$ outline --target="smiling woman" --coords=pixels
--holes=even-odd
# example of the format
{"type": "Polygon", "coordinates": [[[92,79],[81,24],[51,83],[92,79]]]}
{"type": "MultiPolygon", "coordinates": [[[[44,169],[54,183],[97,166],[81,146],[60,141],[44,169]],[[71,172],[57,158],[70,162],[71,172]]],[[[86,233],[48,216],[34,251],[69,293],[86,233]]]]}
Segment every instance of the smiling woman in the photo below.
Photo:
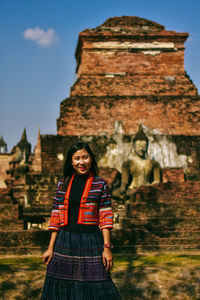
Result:
{"type": "Polygon", "coordinates": [[[112,245],[110,241],[110,231],[113,226],[113,215],[111,205],[111,195],[107,184],[104,179],[98,176],[98,167],[93,153],[90,147],[87,143],[76,143],[69,148],[64,167],[64,179],[59,180],[55,197],[53,203],[53,207],[49,227],[52,232],[48,249],[43,255],[43,261],[47,266],[47,272],[41,300],[109,300],[120,300],[121,298],[111,278],[110,273],[113,263],[112,252],[111,253],[112,245]]]}
{"type": "Polygon", "coordinates": [[[76,173],[79,175],[83,175],[88,173],[91,167],[92,158],[91,158],[89,153],[84,149],[83,149],[76,151],[72,156],[72,164],[76,173]]]}

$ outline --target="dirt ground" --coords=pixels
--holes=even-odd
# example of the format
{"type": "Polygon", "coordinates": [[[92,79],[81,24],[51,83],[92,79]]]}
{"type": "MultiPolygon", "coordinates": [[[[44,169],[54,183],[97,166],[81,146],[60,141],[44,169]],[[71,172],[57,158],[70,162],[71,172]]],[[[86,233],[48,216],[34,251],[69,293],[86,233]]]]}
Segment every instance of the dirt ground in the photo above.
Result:
{"type": "MultiPolygon", "coordinates": [[[[175,300],[200,300],[200,252],[191,254],[178,253],[174,253],[159,255],[153,254],[143,255],[114,255],[114,266],[112,270],[112,278],[116,285],[121,295],[124,300],[175,300]]],[[[9,256],[0,257],[0,299],[5,300],[39,300],[45,276],[46,268],[41,261],[41,257],[25,256],[23,257],[9,256]]]]}

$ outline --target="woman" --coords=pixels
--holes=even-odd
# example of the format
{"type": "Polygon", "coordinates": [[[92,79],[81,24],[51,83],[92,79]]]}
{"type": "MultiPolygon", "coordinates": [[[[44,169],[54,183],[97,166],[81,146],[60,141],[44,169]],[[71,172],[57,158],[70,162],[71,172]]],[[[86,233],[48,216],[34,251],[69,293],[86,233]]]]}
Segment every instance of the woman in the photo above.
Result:
{"type": "Polygon", "coordinates": [[[109,189],[107,183],[101,178],[97,176],[98,170],[96,161],[90,146],[86,143],[79,142],[71,146],[67,155],[64,167],[64,179],[58,181],[57,190],[54,199],[52,212],[49,227],[52,231],[49,246],[43,255],[43,261],[47,266],[47,273],[41,300],[120,300],[121,298],[114,284],[111,279],[109,270],[111,269],[113,263],[110,239],[110,231],[113,225],[113,215],[111,207],[111,199],[109,189]]]}

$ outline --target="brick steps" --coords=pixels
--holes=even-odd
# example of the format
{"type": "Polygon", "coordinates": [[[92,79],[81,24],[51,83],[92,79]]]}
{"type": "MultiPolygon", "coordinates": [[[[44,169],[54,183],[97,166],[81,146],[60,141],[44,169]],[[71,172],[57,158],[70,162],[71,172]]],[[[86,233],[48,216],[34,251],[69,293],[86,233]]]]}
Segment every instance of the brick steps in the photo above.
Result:
{"type": "Polygon", "coordinates": [[[169,182],[151,186],[144,186],[140,187],[129,201],[127,205],[127,217],[122,217],[121,222],[122,228],[126,229],[125,231],[115,230],[117,233],[113,232],[113,239],[119,239],[122,248],[126,250],[130,247],[135,247],[135,249],[154,249],[161,250],[165,248],[168,249],[200,249],[200,181],[188,181],[186,182],[169,182]]]}
{"type": "Polygon", "coordinates": [[[146,222],[139,222],[139,220],[133,224],[129,223],[129,228],[135,231],[145,230],[153,233],[154,232],[162,233],[164,232],[168,232],[172,234],[175,233],[179,233],[181,234],[186,233],[199,232],[200,230],[200,220],[193,220],[193,222],[189,222],[188,220],[187,224],[184,219],[180,221],[180,220],[169,219],[163,220],[152,219],[148,219],[148,221],[146,222]]]}
{"type": "Polygon", "coordinates": [[[145,219],[159,218],[160,215],[166,215],[167,219],[170,214],[176,218],[181,219],[185,217],[190,217],[192,218],[198,216],[200,213],[200,208],[198,207],[192,206],[194,207],[186,208],[188,207],[180,209],[177,206],[175,214],[173,209],[170,207],[166,207],[161,210],[160,209],[152,210],[148,211],[147,209],[142,211],[142,210],[137,211],[137,212],[138,213],[134,212],[130,215],[136,219],[141,219],[141,220],[145,219]]]}
{"type": "Polygon", "coordinates": [[[135,225],[141,225],[147,226],[150,228],[162,228],[167,226],[171,231],[171,229],[180,228],[184,228],[184,229],[189,227],[192,228],[197,227],[200,223],[200,219],[195,218],[196,214],[195,216],[191,214],[191,219],[190,221],[188,216],[188,218],[184,218],[183,215],[178,215],[177,217],[173,216],[172,218],[160,218],[159,215],[153,215],[152,217],[144,216],[144,214],[141,214],[138,218],[138,216],[134,218],[134,223],[131,219],[129,223],[128,220],[124,220],[124,224],[126,224],[126,229],[127,227],[127,226],[132,228],[135,225]]]}
{"type": "Polygon", "coordinates": [[[135,251],[142,250],[149,250],[154,251],[152,250],[161,251],[168,250],[168,251],[172,250],[195,249],[200,249],[200,244],[199,239],[200,235],[200,231],[192,235],[188,232],[188,236],[171,236],[170,232],[164,232],[170,235],[165,237],[160,236],[155,233],[145,231],[141,231],[137,230],[139,231],[134,231],[126,233],[123,233],[119,231],[112,233],[112,240],[115,246],[115,251],[128,251],[131,249],[135,249],[135,251]],[[120,240],[120,245],[119,243],[120,240]]]}
{"type": "Polygon", "coordinates": [[[136,236],[142,233],[148,234],[155,237],[162,238],[168,237],[180,239],[178,238],[196,238],[200,236],[200,229],[198,230],[188,231],[190,230],[184,230],[180,231],[174,230],[159,230],[155,231],[151,230],[151,231],[145,228],[141,229],[134,229],[133,232],[136,236]]]}
{"type": "Polygon", "coordinates": [[[47,249],[50,237],[50,231],[46,230],[0,230],[0,238],[1,242],[0,247],[0,255],[10,255],[15,254],[13,255],[34,254],[40,254],[46,249],[47,249]]]}

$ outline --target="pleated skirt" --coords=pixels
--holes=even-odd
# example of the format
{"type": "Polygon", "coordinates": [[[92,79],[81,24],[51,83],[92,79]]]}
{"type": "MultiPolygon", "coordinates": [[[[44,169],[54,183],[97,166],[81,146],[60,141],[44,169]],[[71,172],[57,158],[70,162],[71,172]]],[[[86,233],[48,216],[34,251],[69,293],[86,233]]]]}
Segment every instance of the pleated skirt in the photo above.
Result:
{"type": "Polygon", "coordinates": [[[103,247],[103,238],[100,230],[92,233],[74,233],[60,230],[55,245],[53,257],[47,267],[47,271],[44,285],[42,293],[41,300],[122,300],[111,278],[109,270],[108,272],[103,265],[102,257],[103,247]]]}

